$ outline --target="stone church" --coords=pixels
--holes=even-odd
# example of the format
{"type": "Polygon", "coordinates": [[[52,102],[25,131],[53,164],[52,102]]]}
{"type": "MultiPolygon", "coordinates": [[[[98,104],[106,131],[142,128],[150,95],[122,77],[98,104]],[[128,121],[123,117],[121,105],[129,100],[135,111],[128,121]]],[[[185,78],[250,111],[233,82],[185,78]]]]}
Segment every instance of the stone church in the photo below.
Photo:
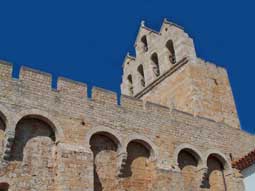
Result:
{"type": "Polygon", "coordinates": [[[87,84],[60,77],[57,82],[57,88],[52,88],[52,78],[50,74],[25,67],[21,67],[18,79],[12,77],[12,65],[4,61],[0,63],[0,191],[138,191],[244,191],[243,176],[232,163],[255,148],[255,137],[241,130],[237,112],[226,70],[197,57],[193,41],[183,28],[165,19],[159,32],[148,28],[142,21],[135,43],[136,56],[127,55],[124,61],[120,101],[116,93],[96,87],[92,88],[91,96],[87,97],[87,84]]]}

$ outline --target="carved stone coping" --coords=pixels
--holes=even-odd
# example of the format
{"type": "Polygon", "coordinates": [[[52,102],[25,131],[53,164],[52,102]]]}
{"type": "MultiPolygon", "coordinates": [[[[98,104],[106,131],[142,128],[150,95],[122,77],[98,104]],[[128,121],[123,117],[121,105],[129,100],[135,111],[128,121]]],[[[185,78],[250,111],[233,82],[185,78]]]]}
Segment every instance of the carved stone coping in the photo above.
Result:
{"type": "Polygon", "coordinates": [[[134,96],[134,97],[139,99],[160,83],[165,79],[171,75],[183,66],[187,64],[189,60],[187,59],[189,58],[184,58],[181,60],[172,67],[167,71],[159,77],[154,81],[147,86],[141,91],[134,96]]]}

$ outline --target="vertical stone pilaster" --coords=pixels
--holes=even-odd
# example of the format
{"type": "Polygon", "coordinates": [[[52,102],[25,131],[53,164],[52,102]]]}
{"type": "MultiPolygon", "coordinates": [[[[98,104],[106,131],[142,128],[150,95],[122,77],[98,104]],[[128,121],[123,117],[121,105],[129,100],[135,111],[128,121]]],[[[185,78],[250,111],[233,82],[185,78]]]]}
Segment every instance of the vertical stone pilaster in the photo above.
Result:
{"type": "Polygon", "coordinates": [[[4,146],[3,155],[3,159],[4,161],[8,161],[9,160],[11,156],[11,152],[12,146],[14,142],[15,134],[15,132],[9,131],[10,132],[6,132],[5,137],[4,146]]]}
{"type": "Polygon", "coordinates": [[[117,171],[117,175],[118,177],[122,177],[123,175],[123,171],[125,167],[127,159],[127,152],[123,152],[119,154],[118,157],[118,167],[117,165],[118,170],[117,171]]]}
{"type": "Polygon", "coordinates": [[[208,177],[209,179],[208,175],[209,177],[208,172],[208,168],[206,167],[202,167],[198,169],[197,174],[197,178],[198,186],[199,186],[198,190],[204,190],[208,188],[208,177]]]}

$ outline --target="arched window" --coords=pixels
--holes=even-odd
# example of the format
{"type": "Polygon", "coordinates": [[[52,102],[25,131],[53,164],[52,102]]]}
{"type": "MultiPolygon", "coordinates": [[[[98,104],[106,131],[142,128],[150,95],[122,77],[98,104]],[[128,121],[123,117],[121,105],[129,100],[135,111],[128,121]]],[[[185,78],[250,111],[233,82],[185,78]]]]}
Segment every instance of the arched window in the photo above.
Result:
{"type": "Polygon", "coordinates": [[[152,150],[150,147],[150,145],[145,142],[141,140],[133,140],[128,144],[127,149],[127,159],[125,167],[123,171],[123,184],[124,190],[139,190],[143,191],[152,189],[153,181],[153,176],[155,173],[155,165],[150,159],[152,150]]]}
{"type": "MultiPolygon", "coordinates": [[[[41,152],[34,147],[34,145],[39,144],[36,146],[44,146],[54,144],[55,138],[55,134],[53,130],[50,126],[50,125],[43,121],[39,119],[28,116],[20,120],[17,125],[15,132],[15,137],[13,149],[12,154],[12,160],[19,161],[23,161],[24,158],[31,157],[30,155],[36,154],[34,153],[37,152],[41,152]]],[[[43,152],[43,148],[41,147],[41,148],[43,152]]]]}
{"type": "Polygon", "coordinates": [[[144,35],[141,39],[142,45],[143,43],[143,48],[145,52],[149,50],[148,49],[147,37],[144,35]]]}
{"type": "Polygon", "coordinates": [[[130,76],[129,74],[127,78],[128,84],[129,95],[133,95],[134,94],[133,87],[133,83],[132,76],[130,73],[130,76]]]}
{"type": "Polygon", "coordinates": [[[193,151],[194,150],[188,149],[182,149],[178,155],[178,163],[180,170],[181,168],[181,173],[183,177],[184,181],[184,190],[189,190],[189,189],[193,190],[197,190],[199,186],[199,184],[200,183],[196,182],[196,176],[197,178],[196,172],[199,161],[200,160],[198,154],[193,151]]]}
{"type": "Polygon", "coordinates": [[[152,65],[153,72],[156,77],[158,77],[160,74],[160,70],[159,66],[158,57],[157,53],[153,53],[151,57],[152,65]]]}
{"type": "Polygon", "coordinates": [[[175,64],[176,63],[176,59],[174,47],[173,42],[174,41],[170,40],[166,43],[166,47],[168,51],[168,57],[171,64],[175,64]]]}
{"type": "Polygon", "coordinates": [[[91,149],[93,153],[94,171],[94,191],[111,190],[115,190],[118,183],[116,179],[117,166],[118,162],[117,159],[117,155],[118,145],[119,143],[116,137],[115,137],[109,133],[104,132],[100,132],[95,134],[90,138],[90,143],[91,149]]]}
{"type": "Polygon", "coordinates": [[[204,187],[209,188],[213,191],[226,191],[227,189],[227,187],[224,172],[224,159],[223,159],[219,156],[215,154],[211,154],[208,158],[207,160],[207,164],[208,170],[206,177],[204,177],[205,181],[203,182],[205,183],[204,187]]]}
{"type": "Polygon", "coordinates": [[[7,183],[0,183],[0,191],[8,191],[9,188],[9,184],[7,183]]]}
{"type": "MultiPolygon", "coordinates": [[[[46,185],[53,184],[51,180],[55,172],[51,170],[54,166],[55,154],[55,136],[54,127],[46,121],[50,121],[42,116],[41,116],[29,115],[22,118],[16,125],[14,142],[12,148],[11,156],[10,160],[22,166],[22,171],[16,171],[18,181],[23,181],[23,177],[18,173],[23,173],[23,169],[28,175],[26,177],[28,181],[33,181],[42,183],[42,185],[46,185]],[[42,180],[40,176],[42,173],[46,177],[42,180]],[[29,170],[26,168],[29,167],[29,170]]],[[[23,190],[30,190],[29,185],[25,185],[23,190]]]]}
{"type": "Polygon", "coordinates": [[[145,87],[145,85],[144,72],[143,65],[139,65],[137,71],[138,69],[138,71],[140,78],[140,83],[142,87],[145,87]]]}

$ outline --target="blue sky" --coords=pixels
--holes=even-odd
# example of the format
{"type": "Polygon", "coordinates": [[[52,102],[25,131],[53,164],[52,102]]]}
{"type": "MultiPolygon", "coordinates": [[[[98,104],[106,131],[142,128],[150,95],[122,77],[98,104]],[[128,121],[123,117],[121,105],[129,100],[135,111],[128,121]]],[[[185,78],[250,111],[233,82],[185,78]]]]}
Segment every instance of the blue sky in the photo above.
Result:
{"type": "Polygon", "coordinates": [[[28,0],[18,1],[0,1],[0,16],[0,59],[9,61],[14,64],[14,77],[18,76],[19,67],[23,65],[48,72],[53,74],[54,83],[58,75],[85,82],[90,86],[95,85],[118,92],[121,81],[123,59],[127,52],[133,52],[133,45],[141,20],[145,20],[148,27],[158,30],[164,17],[184,27],[194,40],[198,56],[204,59],[215,63],[228,69],[229,74],[243,129],[255,132],[255,127],[253,119],[255,104],[254,78],[255,64],[254,60],[255,28],[254,20],[255,16],[253,1],[221,1],[217,0],[211,1],[198,0],[194,1],[174,0],[131,0],[127,1],[113,0],[95,0],[91,1],[81,0],[46,0],[40,1],[28,0]]]}

